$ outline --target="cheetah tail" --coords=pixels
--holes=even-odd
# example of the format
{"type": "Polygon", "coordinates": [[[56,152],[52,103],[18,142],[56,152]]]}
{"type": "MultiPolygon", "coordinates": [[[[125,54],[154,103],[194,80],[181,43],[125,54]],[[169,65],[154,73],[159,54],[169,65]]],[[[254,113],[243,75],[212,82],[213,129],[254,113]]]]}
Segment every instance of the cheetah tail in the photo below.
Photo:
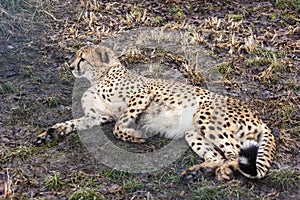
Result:
{"type": "Polygon", "coordinates": [[[245,176],[249,178],[255,178],[259,179],[265,176],[272,163],[275,153],[275,144],[274,137],[270,132],[268,128],[268,131],[267,131],[261,135],[261,136],[258,140],[258,142],[254,140],[249,140],[244,143],[240,149],[239,156],[239,171],[245,176]]]}

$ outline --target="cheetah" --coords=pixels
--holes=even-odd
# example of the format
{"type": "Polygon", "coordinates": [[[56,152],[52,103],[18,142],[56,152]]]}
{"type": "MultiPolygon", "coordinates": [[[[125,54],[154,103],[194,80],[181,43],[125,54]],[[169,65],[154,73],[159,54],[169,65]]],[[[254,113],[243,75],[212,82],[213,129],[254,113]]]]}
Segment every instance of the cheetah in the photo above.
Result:
{"type": "Polygon", "coordinates": [[[238,171],[246,177],[259,179],[265,176],[272,163],[276,149],[274,137],[268,127],[252,112],[247,104],[237,99],[220,95],[199,87],[178,82],[174,83],[169,80],[152,79],[141,76],[123,66],[111,49],[100,45],[82,47],[77,53],[75,61],[69,66],[75,77],[86,77],[90,82],[91,86],[84,94],[81,100],[84,116],[80,118],[56,124],[38,136],[37,143],[42,144],[50,138],[55,139],[62,138],[77,130],[83,130],[93,126],[99,126],[105,123],[116,121],[113,131],[115,138],[128,142],[139,143],[146,142],[141,133],[148,131],[160,134],[164,137],[171,139],[184,138],[192,150],[204,160],[201,164],[197,164],[189,168],[182,173],[182,177],[189,179],[201,173],[212,173],[220,180],[231,180],[233,172],[238,171]]]}

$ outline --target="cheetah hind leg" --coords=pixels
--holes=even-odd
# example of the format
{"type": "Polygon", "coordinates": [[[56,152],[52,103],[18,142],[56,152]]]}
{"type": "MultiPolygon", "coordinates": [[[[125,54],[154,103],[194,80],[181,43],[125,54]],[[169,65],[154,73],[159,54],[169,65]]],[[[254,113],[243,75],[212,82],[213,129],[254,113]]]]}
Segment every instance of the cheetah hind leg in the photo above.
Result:
{"type": "Polygon", "coordinates": [[[225,161],[225,163],[218,167],[217,168],[215,172],[218,180],[231,180],[233,178],[234,172],[236,172],[238,168],[238,159],[232,159],[234,160],[229,160],[225,161]]]}
{"type": "Polygon", "coordinates": [[[199,178],[199,176],[204,176],[206,177],[215,176],[216,172],[217,169],[224,163],[224,159],[222,155],[211,146],[213,146],[202,134],[198,132],[194,129],[192,129],[185,132],[185,138],[192,150],[205,160],[206,161],[200,164],[197,164],[189,168],[182,173],[182,180],[186,181],[195,180],[199,178]]]}
{"type": "Polygon", "coordinates": [[[214,177],[216,169],[219,167],[218,163],[212,162],[214,161],[211,161],[207,162],[202,162],[204,163],[194,165],[186,170],[182,172],[181,176],[181,180],[185,182],[194,181],[198,180],[201,177],[214,177]]]}

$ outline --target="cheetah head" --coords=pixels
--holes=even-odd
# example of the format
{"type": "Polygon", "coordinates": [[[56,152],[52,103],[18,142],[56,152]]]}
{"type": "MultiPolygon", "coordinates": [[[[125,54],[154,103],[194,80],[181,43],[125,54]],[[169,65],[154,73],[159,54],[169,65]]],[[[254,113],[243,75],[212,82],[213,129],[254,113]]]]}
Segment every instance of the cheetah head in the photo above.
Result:
{"type": "Polygon", "coordinates": [[[92,80],[96,77],[101,77],[104,72],[105,72],[112,66],[118,62],[117,59],[112,50],[106,47],[100,46],[86,46],[78,50],[76,54],[76,58],[74,62],[70,65],[70,69],[71,69],[74,76],[79,78],[83,77],[89,79],[87,80],[92,80]]]}

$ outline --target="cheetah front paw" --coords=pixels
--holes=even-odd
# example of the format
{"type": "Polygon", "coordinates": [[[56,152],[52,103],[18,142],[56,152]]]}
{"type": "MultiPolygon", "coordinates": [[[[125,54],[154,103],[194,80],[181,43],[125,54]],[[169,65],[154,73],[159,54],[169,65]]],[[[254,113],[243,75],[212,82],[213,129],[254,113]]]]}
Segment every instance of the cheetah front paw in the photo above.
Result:
{"type": "Polygon", "coordinates": [[[38,135],[36,141],[34,142],[36,146],[41,146],[53,141],[58,141],[64,138],[67,134],[66,128],[61,127],[57,126],[54,126],[43,132],[38,135]]]}

